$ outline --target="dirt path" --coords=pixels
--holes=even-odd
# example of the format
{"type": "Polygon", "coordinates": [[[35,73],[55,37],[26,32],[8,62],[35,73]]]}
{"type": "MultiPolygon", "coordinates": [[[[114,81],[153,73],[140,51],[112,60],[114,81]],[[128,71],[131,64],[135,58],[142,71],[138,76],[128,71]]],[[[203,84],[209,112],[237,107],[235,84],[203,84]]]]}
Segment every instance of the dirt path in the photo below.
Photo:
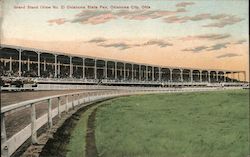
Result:
{"type": "Polygon", "coordinates": [[[95,141],[95,120],[97,108],[95,108],[93,112],[91,114],[88,119],[87,127],[86,144],[86,149],[84,150],[86,150],[85,154],[86,152],[86,157],[98,157],[98,154],[95,141]]]}
{"type": "Polygon", "coordinates": [[[40,155],[40,157],[65,157],[67,153],[67,146],[70,140],[71,134],[75,127],[77,123],[80,119],[81,115],[91,107],[97,104],[95,103],[84,107],[80,109],[64,122],[63,125],[58,128],[57,131],[53,134],[53,138],[50,138],[44,147],[40,155]]]}

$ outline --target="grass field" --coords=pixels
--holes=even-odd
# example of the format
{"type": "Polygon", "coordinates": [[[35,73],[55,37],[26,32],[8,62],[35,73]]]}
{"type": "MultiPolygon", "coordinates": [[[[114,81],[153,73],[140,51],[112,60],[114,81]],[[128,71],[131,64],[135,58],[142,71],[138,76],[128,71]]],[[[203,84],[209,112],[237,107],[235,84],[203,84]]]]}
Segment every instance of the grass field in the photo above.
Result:
{"type": "Polygon", "coordinates": [[[108,104],[98,109],[96,117],[96,128],[95,132],[97,149],[100,157],[246,157],[249,152],[248,136],[249,130],[249,99],[247,90],[239,90],[235,91],[220,91],[216,92],[165,94],[149,95],[133,96],[120,98],[103,103],[108,104]]]}
{"type": "Polygon", "coordinates": [[[80,119],[74,129],[71,135],[70,142],[67,146],[67,147],[68,153],[67,151],[66,157],[85,157],[85,151],[86,143],[85,138],[87,131],[87,126],[88,118],[92,111],[99,106],[103,104],[101,103],[99,104],[94,106],[89,109],[81,115],[80,119]]]}

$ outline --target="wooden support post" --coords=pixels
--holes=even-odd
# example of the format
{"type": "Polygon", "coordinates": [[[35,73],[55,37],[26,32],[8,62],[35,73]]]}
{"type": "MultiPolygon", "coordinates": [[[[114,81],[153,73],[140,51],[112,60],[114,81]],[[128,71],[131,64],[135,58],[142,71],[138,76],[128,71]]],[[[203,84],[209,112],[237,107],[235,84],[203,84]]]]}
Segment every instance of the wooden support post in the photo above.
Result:
{"type": "Polygon", "coordinates": [[[9,156],[8,151],[8,146],[6,141],[7,141],[6,131],[5,124],[5,115],[3,114],[1,114],[1,157],[7,157],[9,156]]]}
{"type": "Polygon", "coordinates": [[[49,128],[52,128],[53,125],[52,120],[52,99],[48,99],[48,124],[49,128]]]}
{"type": "Polygon", "coordinates": [[[60,108],[61,104],[61,99],[62,98],[58,97],[58,117],[61,118],[61,112],[60,108]]]}
{"type": "Polygon", "coordinates": [[[78,94],[78,105],[80,105],[80,94],[78,94]]]}
{"type": "Polygon", "coordinates": [[[37,144],[37,138],[36,123],[36,115],[35,104],[31,104],[31,134],[32,144],[37,144]]]}
{"type": "Polygon", "coordinates": [[[74,95],[72,95],[72,108],[74,111],[74,95]]]}
{"type": "Polygon", "coordinates": [[[68,112],[68,108],[69,98],[67,94],[66,99],[65,109],[66,113],[68,112]]]}

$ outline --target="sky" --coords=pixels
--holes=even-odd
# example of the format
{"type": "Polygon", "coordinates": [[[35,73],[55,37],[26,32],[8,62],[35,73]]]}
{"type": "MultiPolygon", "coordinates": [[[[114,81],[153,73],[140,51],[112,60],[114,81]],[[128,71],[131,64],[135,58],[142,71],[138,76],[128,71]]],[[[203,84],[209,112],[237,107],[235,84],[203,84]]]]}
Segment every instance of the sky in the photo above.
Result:
{"type": "Polygon", "coordinates": [[[248,26],[249,24],[248,11],[249,4],[247,0],[188,0],[184,1],[180,0],[126,0],[124,1],[118,0],[41,0],[38,2],[34,0],[6,0],[2,6],[3,6],[0,16],[2,18],[1,39],[1,43],[5,44],[35,48],[67,53],[78,55],[78,54],[105,58],[117,59],[163,66],[184,67],[207,69],[220,69],[249,71],[249,51],[248,26]]]}

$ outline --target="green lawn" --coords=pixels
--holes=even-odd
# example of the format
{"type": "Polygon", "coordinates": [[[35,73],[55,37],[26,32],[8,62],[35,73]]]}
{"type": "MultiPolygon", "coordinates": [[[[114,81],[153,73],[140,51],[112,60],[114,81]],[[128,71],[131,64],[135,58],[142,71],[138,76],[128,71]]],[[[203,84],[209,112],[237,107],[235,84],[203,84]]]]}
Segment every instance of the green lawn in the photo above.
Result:
{"type": "Polygon", "coordinates": [[[95,132],[97,149],[100,157],[247,157],[249,146],[248,144],[249,106],[248,90],[233,91],[208,92],[198,93],[180,93],[133,96],[120,98],[108,101],[102,104],[108,104],[98,109],[96,117],[96,128],[95,132]]]}

